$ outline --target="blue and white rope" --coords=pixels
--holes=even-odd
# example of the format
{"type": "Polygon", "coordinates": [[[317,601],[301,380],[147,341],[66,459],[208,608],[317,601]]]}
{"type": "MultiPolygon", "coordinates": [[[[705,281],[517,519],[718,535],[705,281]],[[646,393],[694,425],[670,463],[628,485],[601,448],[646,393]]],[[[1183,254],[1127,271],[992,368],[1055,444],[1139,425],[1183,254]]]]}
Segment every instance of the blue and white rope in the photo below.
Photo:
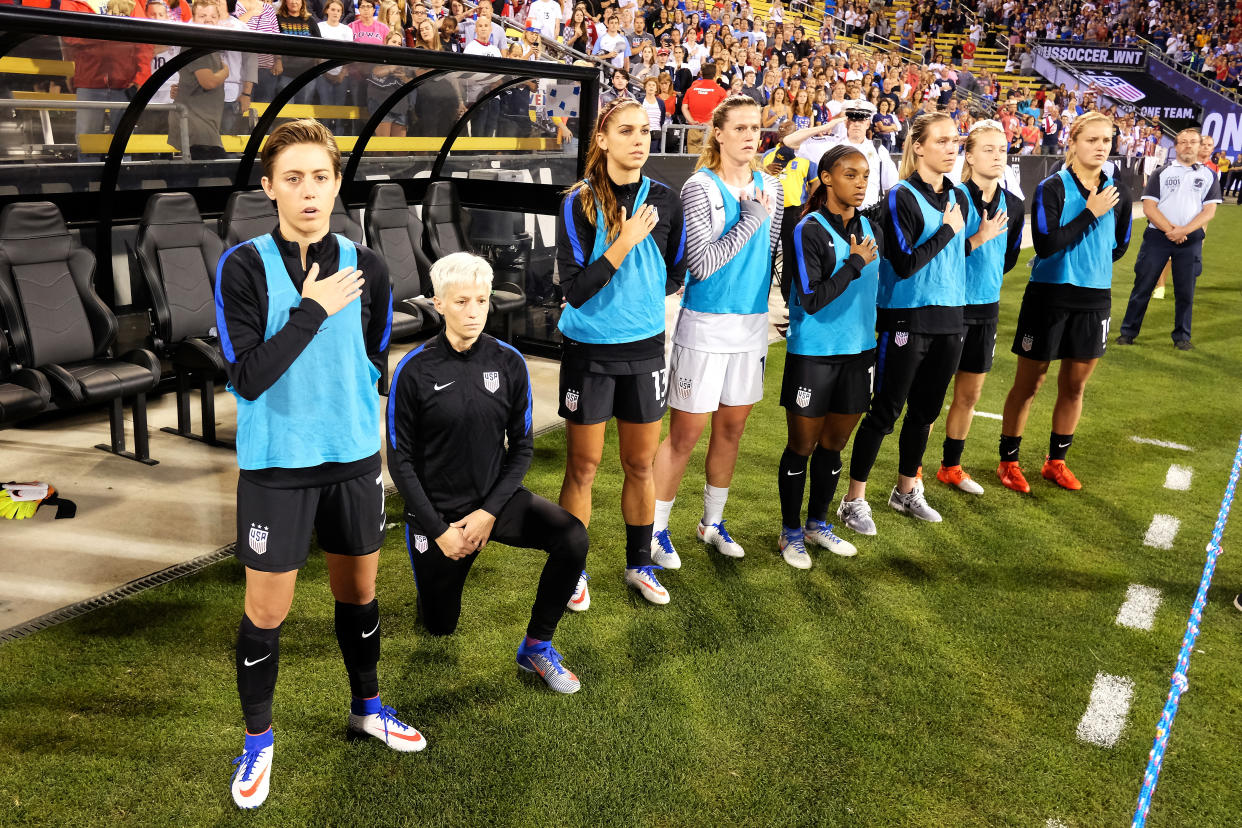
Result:
{"type": "Polygon", "coordinates": [[[1159,720],[1132,823],[1132,828],[1144,828],[1154,791],[1158,780],[1174,718],[1182,695],[1188,688],[1187,672],[1191,653],[1200,630],[1201,618],[1217,559],[1222,550],[1220,544],[1242,470],[1242,437],[1233,461],[1225,492],[1207,549],[1207,558],[1172,677],[1170,691],[1159,720]]]}

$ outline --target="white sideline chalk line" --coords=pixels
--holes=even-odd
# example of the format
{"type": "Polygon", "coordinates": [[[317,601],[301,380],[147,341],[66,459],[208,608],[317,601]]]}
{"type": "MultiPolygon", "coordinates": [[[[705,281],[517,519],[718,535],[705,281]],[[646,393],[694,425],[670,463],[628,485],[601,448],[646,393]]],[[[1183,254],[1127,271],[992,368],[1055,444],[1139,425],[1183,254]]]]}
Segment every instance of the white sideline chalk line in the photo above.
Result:
{"type": "Polygon", "coordinates": [[[1065,823],[1058,819],[1049,817],[1044,828],[1068,828],[1065,823]]]}
{"type": "Polygon", "coordinates": [[[988,412],[976,411],[975,416],[996,420],[1003,420],[1002,415],[990,413],[988,412]]]}
{"type": "Polygon", "coordinates": [[[1177,491],[1186,491],[1190,489],[1193,473],[1193,468],[1172,464],[1168,470],[1164,484],[1164,488],[1177,491]]]}
{"type": "Polygon", "coordinates": [[[1153,516],[1152,521],[1144,537],[1144,545],[1162,549],[1171,549],[1176,535],[1180,526],[1180,519],[1169,515],[1157,514],[1153,516]]]}
{"type": "Polygon", "coordinates": [[[1150,631],[1153,626],[1155,614],[1159,607],[1162,599],[1162,595],[1159,589],[1136,584],[1130,584],[1127,590],[1126,598],[1119,610],[1116,620],[1116,624],[1133,629],[1150,631]]]}
{"type": "Polygon", "coordinates": [[[1194,451],[1192,447],[1177,443],[1136,436],[1132,436],[1131,440],[1137,443],[1151,445],[1189,452],[1194,451]]]}
{"type": "Polygon", "coordinates": [[[1101,672],[1097,674],[1091,692],[1088,707],[1077,727],[1078,739],[1103,747],[1113,747],[1123,731],[1133,695],[1134,683],[1128,678],[1109,675],[1101,672]]]}

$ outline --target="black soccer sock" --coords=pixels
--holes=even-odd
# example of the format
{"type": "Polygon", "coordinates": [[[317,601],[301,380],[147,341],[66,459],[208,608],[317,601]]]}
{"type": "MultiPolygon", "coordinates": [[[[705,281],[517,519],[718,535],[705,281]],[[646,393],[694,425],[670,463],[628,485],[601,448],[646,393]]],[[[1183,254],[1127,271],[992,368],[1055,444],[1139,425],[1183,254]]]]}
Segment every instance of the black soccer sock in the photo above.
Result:
{"type": "Polygon", "coordinates": [[[265,629],[257,627],[244,613],[239,628],[236,651],[237,685],[247,731],[252,734],[262,733],[271,726],[274,690],[278,671],[280,627],[265,629]]]}
{"type": "Polygon", "coordinates": [[[907,417],[904,421],[899,437],[899,459],[898,470],[901,475],[907,477],[915,477],[921,465],[930,431],[930,424],[924,425],[913,422],[907,417]]]}
{"type": "Polygon", "coordinates": [[[808,457],[796,454],[787,446],[780,459],[778,470],[778,489],[783,526],[792,530],[801,526],[802,503],[805,487],[808,457]]]}
{"type": "Polygon", "coordinates": [[[634,525],[626,524],[626,567],[630,568],[653,565],[650,552],[653,533],[653,522],[642,525],[634,525]]]}
{"type": "Polygon", "coordinates": [[[946,467],[960,466],[965,440],[957,440],[946,437],[943,443],[943,454],[942,465],[946,467]]]}
{"type": "Polygon", "coordinates": [[[808,521],[824,521],[838,485],[842,468],[840,452],[828,450],[818,445],[810,458],[810,494],[808,504],[808,521]]]}
{"type": "Polygon", "coordinates": [[[1050,437],[1049,446],[1049,460],[1065,460],[1067,452],[1073,441],[1073,435],[1060,434],[1053,432],[1050,437]]]}
{"type": "Polygon", "coordinates": [[[335,605],[335,632],[349,678],[351,694],[356,699],[372,698],[378,694],[377,666],[380,655],[379,613],[378,600],[374,599],[370,603],[363,605],[350,604],[337,601],[335,605]]]}
{"type": "Polygon", "coordinates": [[[867,416],[863,420],[855,436],[851,456],[850,479],[866,483],[870,473],[877,457],[886,433],[879,428],[871,424],[871,417],[867,416]]]}
{"type": "Polygon", "coordinates": [[[1017,462],[1019,457],[1019,452],[1022,436],[1013,437],[1002,434],[1000,438],[999,445],[1000,460],[1003,462],[1017,462]]]}

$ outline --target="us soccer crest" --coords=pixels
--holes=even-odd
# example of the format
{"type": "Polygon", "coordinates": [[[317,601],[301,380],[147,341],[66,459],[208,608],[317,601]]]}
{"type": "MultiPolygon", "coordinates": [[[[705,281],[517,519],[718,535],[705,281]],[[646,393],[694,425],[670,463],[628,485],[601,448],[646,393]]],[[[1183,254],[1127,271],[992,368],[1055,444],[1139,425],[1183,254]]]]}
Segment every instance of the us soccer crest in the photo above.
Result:
{"type": "Polygon", "coordinates": [[[899,347],[905,346],[908,341],[908,332],[896,332],[894,338],[895,344],[899,347]]]}
{"type": "Polygon", "coordinates": [[[428,547],[427,537],[416,533],[413,537],[414,545],[415,549],[420,553],[425,553],[428,547]]]}
{"type": "Polygon", "coordinates": [[[566,391],[564,402],[566,409],[571,412],[576,412],[578,407],[579,392],[571,389],[566,391]]]}
{"type": "Polygon", "coordinates": [[[799,387],[797,391],[795,401],[798,406],[804,408],[809,405],[811,398],[811,391],[809,388],[799,387]]]}
{"type": "Polygon", "coordinates": [[[685,377],[679,377],[677,390],[678,396],[682,399],[688,399],[691,394],[693,382],[691,378],[685,377]]]}
{"type": "Polygon", "coordinates": [[[1021,343],[1022,350],[1029,352],[1033,346],[1033,336],[1029,334],[1023,336],[1021,343]]]}
{"type": "Polygon", "coordinates": [[[249,546],[256,554],[263,555],[266,551],[266,546],[269,533],[269,528],[266,526],[257,525],[251,522],[250,526],[248,540],[249,546]]]}
{"type": "Polygon", "coordinates": [[[491,393],[493,393],[499,388],[499,376],[498,372],[483,372],[483,381],[485,389],[491,393]]]}

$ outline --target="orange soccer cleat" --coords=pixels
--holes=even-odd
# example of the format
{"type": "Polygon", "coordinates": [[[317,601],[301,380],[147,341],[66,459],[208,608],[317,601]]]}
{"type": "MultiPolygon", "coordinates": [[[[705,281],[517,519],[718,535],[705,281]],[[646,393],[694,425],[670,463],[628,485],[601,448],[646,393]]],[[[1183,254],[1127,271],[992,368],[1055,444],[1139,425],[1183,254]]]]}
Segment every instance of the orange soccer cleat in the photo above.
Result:
{"type": "Polygon", "coordinates": [[[1059,486],[1067,490],[1076,491],[1082,489],[1082,484],[1068,468],[1064,460],[1046,459],[1040,474],[1046,479],[1054,482],[1059,486]]]}
{"type": "Polygon", "coordinates": [[[941,466],[936,476],[940,482],[957,488],[962,491],[973,494],[982,494],[984,491],[983,487],[973,480],[970,475],[965,472],[960,464],[953,466],[941,466]]]}
{"type": "Polygon", "coordinates": [[[1007,488],[1020,493],[1030,493],[1030,486],[1016,461],[1001,461],[997,470],[997,474],[1002,484],[1007,488]]]}

